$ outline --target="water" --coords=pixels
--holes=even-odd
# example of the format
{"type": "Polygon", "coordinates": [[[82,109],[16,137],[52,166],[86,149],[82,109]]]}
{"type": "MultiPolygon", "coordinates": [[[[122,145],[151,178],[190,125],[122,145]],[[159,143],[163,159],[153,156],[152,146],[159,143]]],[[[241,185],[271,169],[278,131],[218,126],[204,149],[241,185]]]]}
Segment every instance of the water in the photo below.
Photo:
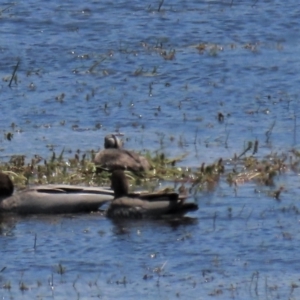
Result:
{"type": "MultiPolygon", "coordinates": [[[[276,152],[285,152],[299,145],[299,22],[299,5],[296,1],[234,1],[230,7],[230,1],[165,1],[158,13],[159,2],[121,1],[72,1],[39,3],[35,1],[1,4],[0,73],[1,113],[0,127],[1,159],[6,162],[12,154],[25,154],[28,160],[36,153],[48,159],[53,150],[59,152],[64,148],[71,158],[78,148],[83,152],[101,148],[105,134],[116,131],[124,133],[125,147],[134,149],[165,152],[169,157],[188,153],[180,165],[194,167],[241,153],[247,141],[259,140],[259,156],[276,152]],[[17,81],[8,87],[10,77],[18,60],[17,81]],[[175,50],[174,60],[164,59],[160,52],[170,53],[175,50]],[[222,124],[217,121],[219,111],[226,117],[222,124]],[[13,138],[9,142],[4,135],[13,132],[13,138]],[[205,51],[196,48],[200,44],[206,44],[205,51]]],[[[207,299],[208,295],[222,299],[232,297],[246,299],[299,298],[297,244],[299,239],[298,194],[298,178],[296,173],[289,172],[278,177],[274,189],[250,183],[239,186],[236,192],[223,181],[212,192],[199,192],[196,197],[201,209],[189,215],[189,221],[178,223],[144,221],[115,224],[100,215],[6,218],[1,223],[0,294],[2,298],[48,298],[65,299],[69,298],[170,299],[176,298],[207,299]],[[267,194],[280,185],[286,186],[280,203],[267,194]]]]}

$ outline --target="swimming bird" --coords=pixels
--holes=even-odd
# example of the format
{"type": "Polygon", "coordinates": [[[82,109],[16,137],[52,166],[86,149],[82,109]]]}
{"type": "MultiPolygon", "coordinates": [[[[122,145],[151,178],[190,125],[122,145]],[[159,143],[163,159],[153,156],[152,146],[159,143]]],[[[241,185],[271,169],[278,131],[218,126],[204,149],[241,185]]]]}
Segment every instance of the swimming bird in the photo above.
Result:
{"type": "Polygon", "coordinates": [[[136,173],[141,172],[147,171],[151,168],[150,164],[146,158],[140,155],[133,151],[123,149],[121,141],[114,134],[110,134],[105,137],[104,144],[104,149],[98,152],[94,158],[94,162],[97,166],[111,171],[119,169],[128,170],[136,173]]]}
{"type": "Polygon", "coordinates": [[[194,203],[185,202],[186,196],[184,195],[180,195],[174,192],[168,193],[152,193],[138,194],[134,193],[132,194],[128,192],[128,182],[124,172],[121,170],[117,170],[112,173],[111,180],[111,186],[115,194],[115,199],[111,202],[107,211],[107,216],[111,218],[139,218],[150,217],[154,218],[161,217],[165,215],[172,215],[181,216],[190,211],[194,211],[198,209],[198,205],[194,203]]]}
{"type": "Polygon", "coordinates": [[[8,175],[0,171],[0,213],[36,214],[50,214],[73,213],[97,211],[101,205],[114,199],[114,194],[112,190],[103,188],[93,187],[88,187],[69,185],[44,185],[31,187],[16,193],[14,193],[14,186],[12,181],[8,175]]]}

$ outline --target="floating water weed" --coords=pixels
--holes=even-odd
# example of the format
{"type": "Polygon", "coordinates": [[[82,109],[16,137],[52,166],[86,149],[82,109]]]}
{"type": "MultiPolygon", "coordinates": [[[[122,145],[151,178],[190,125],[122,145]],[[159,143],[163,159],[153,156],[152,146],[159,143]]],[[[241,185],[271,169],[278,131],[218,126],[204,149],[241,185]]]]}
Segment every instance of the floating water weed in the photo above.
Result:
{"type": "Polygon", "coordinates": [[[65,95],[66,94],[62,93],[61,94],[55,97],[55,99],[57,102],[62,103],[64,102],[65,95]]]}
{"type": "Polygon", "coordinates": [[[117,280],[116,283],[117,284],[119,285],[120,284],[124,285],[125,287],[127,283],[126,276],[124,276],[122,280],[117,280]]]}
{"type": "Polygon", "coordinates": [[[27,287],[23,281],[22,280],[19,284],[19,288],[22,292],[25,291],[29,290],[28,285],[27,287]]]}
{"type": "Polygon", "coordinates": [[[161,56],[166,60],[171,60],[175,59],[175,55],[176,51],[174,50],[172,50],[168,52],[164,51],[161,52],[161,56]]]}
{"type": "Polygon", "coordinates": [[[9,132],[4,135],[6,140],[11,141],[13,137],[13,133],[9,132]]]}
{"type": "MultiPolygon", "coordinates": [[[[194,196],[199,191],[203,190],[214,191],[220,181],[224,181],[234,188],[236,194],[238,190],[238,185],[251,181],[261,186],[269,187],[271,190],[261,190],[269,196],[279,200],[284,188],[280,186],[276,188],[276,180],[279,175],[288,170],[298,172],[300,161],[300,155],[298,151],[294,149],[288,154],[279,155],[276,153],[272,153],[261,159],[252,155],[246,156],[251,149],[258,147],[258,141],[252,142],[250,141],[244,151],[239,156],[235,155],[232,159],[225,159],[221,158],[214,163],[208,164],[204,162],[198,167],[186,168],[188,167],[176,166],[185,159],[187,152],[174,158],[167,157],[164,152],[158,151],[151,153],[149,151],[144,154],[153,169],[143,173],[131,175],[131,181],[132,187],[143,186],[155,190],[161,181],[169,181],[174,182],[175,187],[170,188],[174,190],[177,187],[184,186],[185,190],[194,196]]],[[[0,169],[11,176],[17,188],[22,188],[29,184],[47,184],[52,183],[75,184],[82,184],[92,186],[110,186],[110,173],[104,170],[99,170],[93,162],[96,151],[92,150],[81,154],[81,150],[77,150],[73,158],[67,158],[64,147],[58,156],[54,150],[49,159],[44,159],[38,155],[34,155],[31,159],[25,157],[24,155],[12,156],[9,161],[0,163],[0,169]]],[[[166,140],[165,135],[158,133],[157,132],[162,149],[166,140]]],[[[183,136],[179,136],[179,141],[183,147],[186,142],[183,136]]],[[[170,140],[174,141],[175,137],[170,136],[170,140]]],[[[197,131],[195,135],[195,140],[197,140],[197,131]]]]}
{"type": "Polygon", "coordinates": [[[273,193],[274,198],[279,201],[281,199],[279,198],[281,193],[284,189],[284,187],[280,187],[278,190],[273,193]]]}
{"type": "Polygon", "coordinates": [[[143,71],[143,67],[139,68],[138,69],[134,71],[133,75],[135,76],[139,76],[142,75],[143,71]]]}
{"type": "Polygon", "coordinates": [[[209,296],[218,296],[223,294],[223,290],[219,288],[217,290],[216,288],[213,292],[209,293],[209,296]]]}
{"type": "Polygon", "coordinates": [[[57,273],[60,275],[62,275],[66,272],[66,268],[60,263],[55,267],[57,273]]]}
{"type": "Polygon", "coordinates": [[[11,288],[11,284],[9,280],[8,282],[4,283],[2,287],[4,289],[10,290],[11,288]]]}
{"type": "Polygon", "coordinates": [[[291,286],[290,297],[289,297],[290,299],[293,293],[296,288],[299,288],[299,285],[293,282],[292,281],[291,286]]]}
{"type": "Polygon", "coordinates": [[[196,49],[197,49],[201,52],[199,53],[203,53],[206,49],[207,45],[203,43],[199,44],[197,47],[196,45],[196,49]]]}
{"type": "Polygon", "coordinates": [[[224,121],[224,116],[220,111],[218,114],[218,121],[221,123],[225,122],[224,121]]]}

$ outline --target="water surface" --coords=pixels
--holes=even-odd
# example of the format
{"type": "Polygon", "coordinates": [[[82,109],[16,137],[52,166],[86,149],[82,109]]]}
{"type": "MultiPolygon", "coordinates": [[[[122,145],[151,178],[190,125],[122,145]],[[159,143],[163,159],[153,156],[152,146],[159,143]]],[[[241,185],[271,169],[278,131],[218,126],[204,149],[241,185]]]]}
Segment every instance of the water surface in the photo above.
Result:
{"type": "MultiPolygon", "coordinates": [[[[67,157],[73,157],[77,148],[84,152],[102,147],[104,135],[117,131],[124,134],[125,147],[139,150],[162,151],[170,156],[188,153],[181,166],[198,167],[202,162],[211,163],[220,158],[230,158],[242,152],[247,141],[259,140],[258,156],[278,152],[286,152],[299,144],[299,27],[299,5],[295,0],[281,1],[232,1],[181,1],[165,2],[158,13],[159,2],[121,1],[88,1],[84,3],[75,0],[65,2],[53,1],[41,4],[34,1],[1,4],[0,73],[1,112],[0,129],[1,159],[6,162],[12,154],[25,154],[28,160],[36,153],[48,159],[53,150],[59,153],[65,147],[67,157]],[[11,74],[18,61],[17,80],[8,87],[11,74]],[[219,111],[226,117],[223,123],[217,121],[219,111]],[[11,142],[4,137],[9,132],[14,133],[11,142]],[[203,52],[196,47],[200,45],[205,45],[203,52]],[[174,50],[174,59],[168,59],[174,50]]],[[[285,185],[281,203],[268,196],[269,188],[250,183],[238,187],[237,191],[222,180],[215,190],[199,192],[195,198],[201,208],[184,222],[144,221],[115,224],[100,214],[71,216],[4,218],[1,222],[0,294],[2,298],[24,299],[67,298],[171,299],[176,298],[204,299],[211,298],[227,299],[231,297],[245,299],[299,298],[297,243],[299,239],[298,194],[298,178],[296,173],[288,172],[277,178],[276,186],[285,185]]]]}

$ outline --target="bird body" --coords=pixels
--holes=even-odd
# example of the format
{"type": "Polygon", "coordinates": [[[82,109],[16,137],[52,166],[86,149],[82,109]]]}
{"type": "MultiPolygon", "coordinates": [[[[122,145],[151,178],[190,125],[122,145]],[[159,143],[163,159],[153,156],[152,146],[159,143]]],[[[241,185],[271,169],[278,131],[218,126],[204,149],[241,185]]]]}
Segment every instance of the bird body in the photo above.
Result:
{"type": "Polygon", "coordinates": [[[8,175],[0,172],[0,213],[36,214],[50,214],[73,213],[97,211],[101,205],[110,201],[114,198],[112,191],[108,189],[95,187],[84,187],[69,185],[52,185],[34,186],[13,194],[13,185],[8,175]]]}
{"type": "Polygon", "coordinates": [[[107,211],[107,216],[111,218],[129,218],[160,217],[164,215],[183,215],[190,211],[198,210],[198,205],[194,203],[185,202],[186,197],[175,193],[156,193],[134,194],[128,193],[128,184],[127,179],[123,171],[119,170],[112,173],[112,188],[115,194],[115,199],[111,202],[107,211]]]}
{"type": "Polygon", "coordinates": [[[146,158],[133,151],[124,149],[123,150],[121,141],[114,135],[110,134],[105,137],[104,148],[106,148],[97,153],[94,159],[94,163],[98,166],[102,168],[107,169],[111,171],[119,169],[128,170],[134,172],[139,172],[148,171],[150,168],[150,164],[146,158]]]}

